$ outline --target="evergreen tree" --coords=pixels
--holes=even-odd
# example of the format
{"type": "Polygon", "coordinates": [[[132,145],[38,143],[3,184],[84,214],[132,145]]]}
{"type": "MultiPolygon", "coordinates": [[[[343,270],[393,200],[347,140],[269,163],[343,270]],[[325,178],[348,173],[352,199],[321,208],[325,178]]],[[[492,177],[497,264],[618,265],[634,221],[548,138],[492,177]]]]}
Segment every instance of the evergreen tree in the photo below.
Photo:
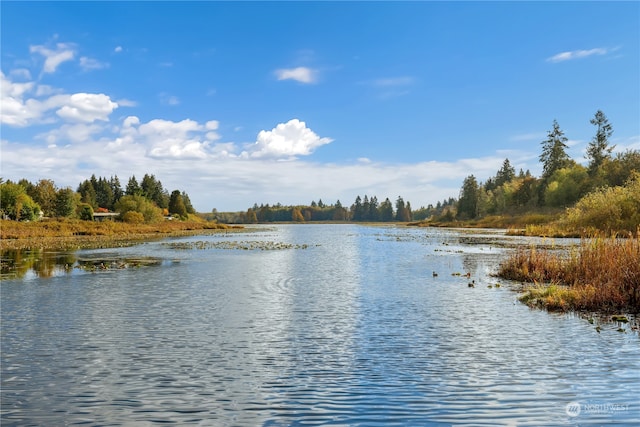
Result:
{"type": "Polygon", "coordinates": [[[388,198],[387,198],[380,204],[379,213],[380,220],[384,222],[388,222],[393,221],[394,215],[393,209],[393,205],[392,204],[388,198]]]}
{"type": "Polygon", "coordinates": [[[460,192],[460,196],[458,202],[458,211],[457,216],[460,218],[476,218],[478,211],[479,194],[480,188],[474,175],[469,175],[464,181],[460,192]]]}
{"type": "Polygon", "coordinates": [[[191,202],[189,197],[185,191],[182,192],[182,197],[186,210],[188,214],[196,214],[196,211],[191,202]]]}
{"type": "MultiPolygon", "coordinates": [[[[500,187],[506,183],[511,182],[515,177],[515,169],[510,163],[508,158],[506,158],[503,163],[502,167],[497,173],[495,181],[496,187],[500,187]]],[[[486,186],[486,184],[484,189],[489,190],[486,186]]]]}
{"type": "Polygon", "coordinates": [[[351,207],[351,216],[353,221],[362,221],[363,219],[363,211],[362,200],[360,196],[358,195],[354,203],[351,207]]]}
{"type": "Polygon", "coordinates": [[[409,221],[405,203],[402,197],[400,196],[399,196],[396,201],[396,221],[405,222],[409,221]]]}
{"type": "Polygon", "coordinates": [[[166,190],[164,190],[162,185],[160,181],[156,179],[154,175],[145,174],[140,184],[143,196],[152,201],[160,208],[167,208],[168,206],[169,196],[166,190]]]}
{"type": "MultiPolygon", "coordinates": [[[[110,178],[110,186],[112,191],[113,197],[113,203],[115,204],[124,194],[123,190],[120,183],[119,179],[117,175],[114,175],[116,176],[110,178]]],[[[113,210],[113,207],[109,208],[113,210]]]]}
{"type": "Polygon", "coordinates": [[[187,212],[181,192],[179,190],[175,190],[171,193],[168,207],[169,213],[177,215],[181,217],[187,217],[187,212]]]}
{"type": "Polygon", "coordinates": [[[566,152],[568,138],[564,136],[564,132],[560,128],[556,120],[554,120],[552,130],[548,132],[548,138],[542,142],[542,152],[539,158],[543,165],[543,172],[542,176],[543,180],[546,180],[558,170],[569,165],[570,159],[566,152]]]}
{"type": "Polygon", "coordinates": [[[591,124],[597,126],[596,134],[588,146],[586,157],[589,161],[588,171],[590,176],[594,175],[603,163],[611,158],[611,153],[615,146],[609,146],[609,139],[613,132],[612,126],[605,115],[601,110],[598,110],[595,115],[590,121],[591,124]]]}
{"type": "Polygon", "coordinates": [[[97,180],[97,184],[94,188],[96,192],[96,203],[98,207],[107,208],[105,209],[113,210],[114,200],[113,191],[109,181],[101,177],[97,180]]]}
{"type": "Polygon", "coordinates": [[[370,204],[368,196],[365,194],[362,204],[362,219],[363,221],[367,221],[371,218],[369,218],[370,204]]]}
{"type": "Polygon", "coordinates": [[[369,212],[368,216],[370,221],[379,221],[379,214],[378,210],[379,208],[378,201],[376,196],[372,196],[369,202],[369,212]]]}
{"type": "Polygon", "coordinates": [[[93,209],[98,207],[96,199],[96,192],[95,188],[90,180],[84,180],[79,186],[77,190],[81,197],[81,201],[86,204],[90,205],[93,209]]]}
{"type": "Polygon", "coordinates": [[[135,177],[135,175],[134,175],[129,178],[128,183],[126,187],[125,194],[131,196],[137,195],[141,195],[142,191],[138,182],[135,177]]]}

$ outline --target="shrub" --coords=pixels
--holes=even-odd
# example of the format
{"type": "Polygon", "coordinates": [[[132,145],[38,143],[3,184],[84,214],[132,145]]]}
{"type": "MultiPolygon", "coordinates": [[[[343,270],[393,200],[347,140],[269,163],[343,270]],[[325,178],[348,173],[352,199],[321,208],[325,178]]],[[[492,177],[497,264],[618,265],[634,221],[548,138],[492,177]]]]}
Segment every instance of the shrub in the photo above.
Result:
{"type": "Polygon", "coordinates": [[[145,222],[145,219],[142,213],[134,211],[128,211],[122,215],[122,220],[127,223],[134,224],[141,224],[145,222]]]}
{"type": "Polygon", "coordinates": [[[151,201],[142,196],[136,195],[131,196],[124,196],[116,203],[115,210],[121,214],[121,218],[124,218],[124,216],[127,212],[132,211],[137,212],[143,215],[145,223],[153,223],[163,221],[162,210],[151,201]]]}
{"type": "Polygon", "coordinates": [[[94,212],[92,207],[90,204],[86,203],[81,203],[78,207],[78,217],[82,220],[92,221],[94,212]]]}
{"type": "Polygon", "coordinates": [[[640,174],[635,173],[625,186],[605,188],[594,191],[581,199],[574,207],[567,210],[565,222],[570,227],[575,229],[588,228],[602,229],[608,233],[614,233],[622,231],[635,233],[640,226],[640,174]]]}

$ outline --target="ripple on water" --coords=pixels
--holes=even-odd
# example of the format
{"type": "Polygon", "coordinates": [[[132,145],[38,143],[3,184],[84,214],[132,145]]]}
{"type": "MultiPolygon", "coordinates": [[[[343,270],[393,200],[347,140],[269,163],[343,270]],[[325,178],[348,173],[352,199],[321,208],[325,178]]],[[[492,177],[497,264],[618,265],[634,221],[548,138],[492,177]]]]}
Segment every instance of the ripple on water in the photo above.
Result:
{"type": "MultiPolygon", "coordinates": [[[[490,273],[502,252],[494,249],[496,238],[469,242],[454,231],[321,225],[277,227],[255,239],[309,246],[306,250],[234,251],[183,249],[178,263],[163,263],[153,268],[117,271],[112,274],[87,274],[2,282],[2,351],[1,425],[148,425],[155,424],[236,426],[343,425],[566,425],[639,424],[640,356],[637,334],[621,334],[604,327],[599,335],[589,323],[573,316],[555,316],[513,303],[514,295],[506,286],[489,289],[490,273]],[[566,408],[571,401],[585,405],[579,417],[569,417],[566,408]],[[594,411],[593,404],[616,404],[620,410],[594,411]],[[451,274],[469,272],[479,286],[468,288],[468,278],[451,274]]],[[[178,252],[159,243],[124,249],[122,255],[171,259],[178,252]]],[[[211,236],[212,241],[233,240],[250,241],[250,236],[211,236]]]]}

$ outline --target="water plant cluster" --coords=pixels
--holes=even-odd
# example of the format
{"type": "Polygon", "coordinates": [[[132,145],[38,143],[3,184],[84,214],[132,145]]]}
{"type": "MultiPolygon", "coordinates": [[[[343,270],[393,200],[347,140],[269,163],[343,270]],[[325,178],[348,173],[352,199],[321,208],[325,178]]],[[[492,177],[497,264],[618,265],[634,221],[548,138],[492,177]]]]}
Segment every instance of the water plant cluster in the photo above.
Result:
{"type": "Polygon", "coordinates": [[[514,252],[500,265],[498,276],[508,279],[532,284],[520,300],[529,305],[555,311],[596,311],[608,313],[623,312],[640,313],[640,232],[636,237],[623,239],[617,238],[599,238],[583,239],[580,244],[566,251],[539,249],[533,246],[528,248],[520,248],[514,252]]]}
{"type": "Polygon", "coordinates": [[[274,250],[297,249],[306,249],[310,246],[307,244],[294,244],[281,242],[267,241],[194,241],[190,242],[175,242],[163,243],[164,246],[177,250],[198,250],[215,249],[238,250],[274,250]]]}

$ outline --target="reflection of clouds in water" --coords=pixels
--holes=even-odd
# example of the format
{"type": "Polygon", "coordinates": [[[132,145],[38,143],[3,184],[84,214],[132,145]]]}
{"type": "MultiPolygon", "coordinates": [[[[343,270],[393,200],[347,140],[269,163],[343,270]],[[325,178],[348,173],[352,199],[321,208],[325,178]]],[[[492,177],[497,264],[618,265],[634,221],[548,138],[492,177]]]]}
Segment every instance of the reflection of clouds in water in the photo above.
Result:
{"type": "Polygon", "coordinates": [[[248,384],[255,394],[254,398],[272,407],[286,406],[287,402],[312,399],[322,389],[323,393],[340,392],[342,385],[340,380],[352,367],[354,345],[352,341],[358,318],[358,269],[359,258],[356,236],[345,238],[340,227],[317,225],[283,226],[274,237],[279,241],[292,244],[309,244],[308,249],[290,249],[275,251],[258,251],[239,254],[243,258],[240,271],[227,272],[226,280],[235,281],[234,292],[238,293],[223,310],[225,319],[232,320],[236,327],[228,338],[235,343],[230,347],[237,348],[236,369],[252,374],[242,382],[234,381],[227,385],[230,394],[240,396],[246,393],[248,384]],[[341,245],[334,245],[339,237],[341,245]]]}

